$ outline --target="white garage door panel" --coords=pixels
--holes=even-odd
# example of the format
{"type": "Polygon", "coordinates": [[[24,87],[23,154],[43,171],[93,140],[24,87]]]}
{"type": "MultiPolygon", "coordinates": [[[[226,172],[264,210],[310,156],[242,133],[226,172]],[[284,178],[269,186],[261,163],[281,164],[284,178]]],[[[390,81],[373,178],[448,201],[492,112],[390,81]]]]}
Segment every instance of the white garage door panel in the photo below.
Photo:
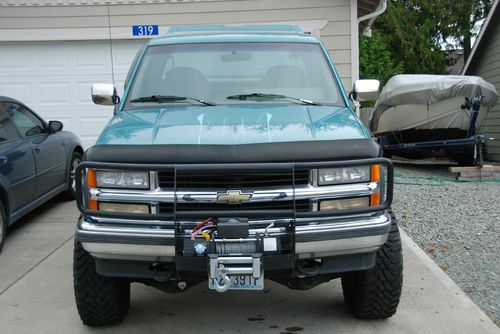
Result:
{"type": "MultiPolygon", "coordinates": [[[[22,101],[47,120],[61,120],[64,124],[64,128],[77,134],[86,148],[92,146],[103,128],[112,116],[113,108],[106,106],[98,106],[92,103],[90,92],[92,83],[112,83],[112,78],[110,48],[109,41],[86,41],[82,42],[11,43],[5,44],[0,43],[0,95],[12,97],[22,101]]],[[[146,42],[142,40],[129,40],[127,41],[113,41],[113,66],[115,82],[119,94],[123,95],[123,84],[130,65],[138,50],[146,42]]]]}
{"type": "Polygon", "coordinates": [[[14,83],[13,80],[7,80],[10,82],[5,82],[4,78],[0,76],[0,95],[11,97],[16,97],[19,101],[24,101],[28,104],[32,99],[31,89],[30,84],[25,82],[21,83],[14,83]]]}

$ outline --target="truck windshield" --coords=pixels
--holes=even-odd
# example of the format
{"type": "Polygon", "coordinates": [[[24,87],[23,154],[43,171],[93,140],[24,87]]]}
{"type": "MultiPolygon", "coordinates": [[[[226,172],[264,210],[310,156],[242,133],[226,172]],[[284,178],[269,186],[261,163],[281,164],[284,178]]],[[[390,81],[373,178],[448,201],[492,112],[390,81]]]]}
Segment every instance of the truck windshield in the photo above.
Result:
{"type": "Polygon", "coordinates": [[[163,45],[149,47],[144,56],[127,97],[125,109],[155,107],[159,104],[173,104],[195,99],[208,102],[208,106],[216,104],[295,103],[314,105],[330,105],[345,106],[339,87],[322,49],[319,44],[293,43],[267,43],[214,43],[163,45]],[[149,98],[158,96],[174,96],[187,98],[182,100],[149,98]]]}

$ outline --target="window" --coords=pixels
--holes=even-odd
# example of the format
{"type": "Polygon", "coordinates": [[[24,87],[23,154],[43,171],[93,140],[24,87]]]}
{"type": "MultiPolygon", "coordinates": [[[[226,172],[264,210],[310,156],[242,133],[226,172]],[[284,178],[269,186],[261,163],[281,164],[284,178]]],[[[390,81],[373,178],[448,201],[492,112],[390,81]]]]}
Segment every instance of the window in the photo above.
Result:
{"type": "Polygon", "coordinates": [[[10,140],[19,138],[19,136],[16,130],[14,125],[11,122],[9,118],[9,113],[7,112],[7,108],[12,105],[9,103],[0,103],[0,142],[2,142],[10,140]]]}
{"type": "MultiPolygon", "coordinates": [[[[199,98],[220,104],[242,103],[226,97],[233,95],[253,93],[278,94],[305,99],[328,105],[344,105],[337,82],[328,63],[327,59],[319,44],[293,43],[218,43],[163,45],[148,47],[134,81],[128,100],[155,95],[173,95],[199,98]]],[[[126,109],[133,109],[127,105],[126,109]]]]}
{"type": "Polygon", "coordinates": [[[27,137],[34,136],[40,134],[44,132],[44,128],[43,124],[40,119],[33,114],[25,108],[19,105],[11,104],[7,111],[21,134],[22,137],[27,137]]]}

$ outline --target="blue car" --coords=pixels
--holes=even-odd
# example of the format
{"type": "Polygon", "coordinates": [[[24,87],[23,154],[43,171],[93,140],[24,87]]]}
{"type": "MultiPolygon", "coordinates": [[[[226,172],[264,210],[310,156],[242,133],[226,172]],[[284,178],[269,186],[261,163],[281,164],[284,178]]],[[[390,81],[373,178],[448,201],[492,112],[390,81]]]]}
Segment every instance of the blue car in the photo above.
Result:
{"type": "Polygon", "coordinates": [[[14,99],[0,96],[0,252],[5,241],[7,227],[26,214],[50,199],[61,193],[67,200],[75,200],[74,170],[82,158],[83,151],[82,146],[77,136],[70,132],[62,131],[63,125],[60,121],[46,122],[39,116],[22,103],[14,99]]]}

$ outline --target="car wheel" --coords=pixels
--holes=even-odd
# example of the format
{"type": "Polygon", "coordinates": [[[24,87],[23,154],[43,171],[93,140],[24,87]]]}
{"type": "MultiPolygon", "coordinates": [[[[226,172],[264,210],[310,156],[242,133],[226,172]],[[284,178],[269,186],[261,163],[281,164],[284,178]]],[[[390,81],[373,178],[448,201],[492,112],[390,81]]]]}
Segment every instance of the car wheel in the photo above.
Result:
{"type": "Polygon", "coordinates": [[[99,275],[96,271],[94,258],[82,248],[81,243],[75,241],[73,270],[74,278],[74,289],[77,308],[81,319],[84,324],[88,326],[103,326],[117,324],[122,322],[129,308],[130,302],[130,282],[126,279],[107,277],[99,275]]]}
{"type": "Polygon", "coordinates": [[[7,224],[5,212],[4,208],[2,203],[0,201],[0,253],[2,250],[3,246],[5,242],[6,236],[7,224]]]}
{"type": "Polygon", "coordinates": [[[76,168],[82,161],[82,156],[79,152],[75,151],[74,151],[71,158],[69,167],[68,180],[69,187],[68,188],[63,194],[63,196],[66,200],[71,201],[76,199],[76,189],[75,172],[76,168]]]}
{"type": "Polygon", "coordinates": [[[386,242],[376,254],[376,264],[371,270],[347,273],[342,276],[342,285],[345,303],[355,317],[362,319],[381,319],[388,318],[395,314],[398,306],[401,294],[403,277],[403,263],[401,242],[398,228],[395,217],[391,212],[392,223],[388,238],[386,242]]]}

